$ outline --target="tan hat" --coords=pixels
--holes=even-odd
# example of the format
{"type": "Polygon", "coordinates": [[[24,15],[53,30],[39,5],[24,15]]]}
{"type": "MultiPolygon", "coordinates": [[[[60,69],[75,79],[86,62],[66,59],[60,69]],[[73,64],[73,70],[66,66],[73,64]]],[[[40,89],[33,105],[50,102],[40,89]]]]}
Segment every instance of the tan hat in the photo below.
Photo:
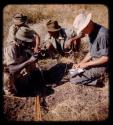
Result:
{"type": "Polygon", "coordinates": [[[16,13],[15,15],[14,13],[13,20],[14,22],[20,24],[24,24],[22,23],[26,22],[27,18],[27,16],[26,16],[21,13],[16,13]]]}
{"type": "Polygon", "coordinates": [[[77,35],[85,28],[86,28],[89,23],[91,19],[92,14],[91,13],[85,14],[87,13],[82,13],[78,15],[75,17],[74,23],[73,21],[73,26],[77,33],[77,35]]]}
{"type": "Polygon", "coordinates": [[[33,32],[30,28],[24,27],[20,27],[18,31],[17,32],[15,37],[20,40],[23,41],[28,42],[32,42],[33,40],[33,32]]]}
{"type": "Polygon", "coordinates": [[[58,22],[57,21],[49,20],[46,25],[47,25],[47,30],[53,32],[58,31],[62,28],[58,25],[58,22]]]}

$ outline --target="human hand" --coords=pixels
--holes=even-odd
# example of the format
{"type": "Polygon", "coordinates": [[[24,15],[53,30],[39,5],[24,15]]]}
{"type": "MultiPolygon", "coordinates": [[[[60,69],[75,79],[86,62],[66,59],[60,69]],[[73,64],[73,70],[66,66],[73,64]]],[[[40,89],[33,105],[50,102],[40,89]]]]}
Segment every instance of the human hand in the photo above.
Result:
{"type": "Polygon", "coordinates": [[[73,67],[71,68],[82,68],[83,69],[88,67],[88,63],[79,63],[77,64],[73,64],[73,67]]]}
{"type": "Polygon", "coordinates": [[[65,43],[64,47],[65,49],[70,48],[71,44],[71,41],[69,40],[65,43]]]}
{"type": "Polygon", "coordinates": [[[47,49],[50,49],[52,45],[52,44],[48,42],[44,47],[47,49]]]}
{"type": "Polygon", "coordinates": [[[39,47],[35,47],[34,50],[35,53],[37,53],[41,50],[40,49],[39,47]]]}
{"type": "Polygon", "coordinates": [[[73,64],[72,68],[79,68],[80,66],[80,64],[73,64]]]}
{"type": "Polygon", "coordinates": [[[79,68],[83,68],[83,69],[88,67],[88,63],[80,63],[79,66],[79,68]]]}

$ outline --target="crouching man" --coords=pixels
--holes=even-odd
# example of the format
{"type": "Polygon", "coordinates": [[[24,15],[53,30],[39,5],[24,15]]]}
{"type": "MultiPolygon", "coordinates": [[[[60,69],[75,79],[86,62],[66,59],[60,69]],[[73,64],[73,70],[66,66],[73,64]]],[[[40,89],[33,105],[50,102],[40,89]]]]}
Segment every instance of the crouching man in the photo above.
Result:
{"type": "Polygon", "coordinates": [[[76,75],[71,78],[70,77],[70,82],[76,84],[96,85],[100,82],[100,76],[102,79],[103,74],[106,72],[108,60],[109,60],[108,53],[108,29],[96,23],[91,20],[91,13],[87,14],[79,14],[76,18],[74,24],[78,34],[81,32],[85,35],[86,33],[89,37],[89,52],[81,62],[77,64],[73,64],[73,68],[80,68],[84,70],[85,71],[81,73],[76,75]]]}
{"type": "MultiPolygon", "coordinates": [[[[28,54],[26,50],[30,49],[29,50],[33,53],[34,49],[33,49],[32,45],[34,41],[35,40],[31,29],[30,31],[30,28],[24,27],[20,27],[15,36],[15,41],[8,43],[7,47],[5,48],[4,49],[4,62],[6,67],[5,68],[4,74],[3,89],[5,94],[8,95],[13,95],[17,94],[17,90],[15,86],[16,84],[16,82],[22,81],[23,85],[27,83],[25,82],[35,82],[30,85],[35,84],[36,84],[36,80],[32,81],[33,80],[32,75],[32,71],[36,70],[36,66],[35,63],[37,58],[28,54]]],[[[27,88],[23,89],[26,91],[27,91],[27,88]]],[[[38,79],[37,77],[34,79],[38,79]]]]}
{"type": "MultiPolygon", "coordinates": [[[[76,39],[82,37],[80,36],[74,37],[76,36],[76,32],[72,29],[64,28],[58,24],[58,22],[53,20],[49,20],[46,25],[47,29],[47,31],[48,31],[46,36],[45,37],[44,44],[45,48],[49,50],[49,51],[51,50],[55,50],[61,54],[63,56],[64,56],[66,52],[70,51],[72,49],[72,44],[74,44],[75,41],[76,43],[76,39]]],[[[76,44],[75,42],[75,45],[73,45],[74,47],[76,44]]],[[[77,43],[79,43],[78,41],[77,43]]]]}

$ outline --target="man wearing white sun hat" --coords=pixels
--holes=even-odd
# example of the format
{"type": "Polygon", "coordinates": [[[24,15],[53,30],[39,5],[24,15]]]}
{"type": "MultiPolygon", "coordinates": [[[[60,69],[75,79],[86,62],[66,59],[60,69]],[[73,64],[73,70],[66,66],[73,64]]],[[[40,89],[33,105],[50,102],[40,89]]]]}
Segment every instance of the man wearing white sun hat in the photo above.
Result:
{"type": "Polygon", "coordinates": [[[83,14],[82,13],[78,15],[75,19],[73,23],[74,30],[76,31],[77,35],[79,35],[83,29],[87,26],[91,18],[92,14],[91,13],[87,14],[89,15],[83,14]]]}
{"type": "Polygon", "coordinates": [[[85,57],[81,62],[77,64],[73,64],[73,68],[80,68],[84,70],[85,71],[79,74],[74,76],[75,77],[70,78],[70,82],[76,84],[96,85],[100,82],[100,78],[105,72],[107,68],[107,64],[109,59],[108,54],[108,39],[109,35],[108,33],[108,29],[96,23],[91,20],[92,14],[90,13],[82,13],[78,15],[77,15],[74,21],[73,26],[76,31],[77,35],[82,34],[82,36],[85,36],[87,34],[89,37],[89,51],[87,55],[85,57]]]}

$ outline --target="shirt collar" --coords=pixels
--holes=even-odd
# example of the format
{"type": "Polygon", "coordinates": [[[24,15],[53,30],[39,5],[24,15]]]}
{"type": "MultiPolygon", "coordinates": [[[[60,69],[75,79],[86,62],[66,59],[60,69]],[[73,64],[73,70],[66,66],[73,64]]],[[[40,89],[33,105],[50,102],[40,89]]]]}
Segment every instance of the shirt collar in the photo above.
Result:
{"type": "Polygon", "coordinates": [[[95,38],[96,38],[100,28],[102,27],[98,24],[94,23],[94,28],[90,35],[89,34],[90,42],[93,42],[95,38]]]}
{"type": "MultiPolygon", "coordinates": [[[[61,31],[59,31],[59,35],[57,39],[59,39],[60,40],[65,38],[63,36],[62,38],[61,31]]],[[[51,39],[55,37],[51,36],[50,36],[49,32],[48,34],[48,38],[51,39]]]]}

